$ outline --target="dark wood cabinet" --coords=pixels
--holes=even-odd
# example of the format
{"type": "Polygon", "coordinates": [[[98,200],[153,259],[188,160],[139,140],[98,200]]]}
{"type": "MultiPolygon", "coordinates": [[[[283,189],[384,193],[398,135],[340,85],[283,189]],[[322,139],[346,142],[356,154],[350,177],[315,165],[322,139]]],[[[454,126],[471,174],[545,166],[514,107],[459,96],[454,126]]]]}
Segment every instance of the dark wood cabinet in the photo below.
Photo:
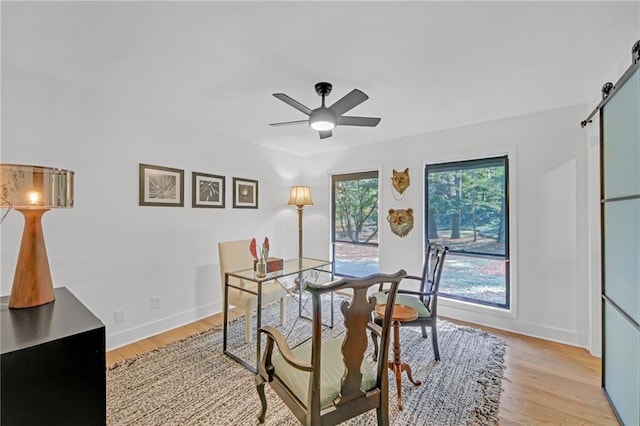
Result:
{"type": "Polygon", "coordinates": [[[27,309],[8,309],[8,296],[0,299],[0,324],[2,332],[0,338],[1,364],[0,369],[0,422],[3,426],[46,425],[106,425],[105,327],[103,323],[95,316],[66,288],[55,288],[56,300],[52,303],[27,309]]]}

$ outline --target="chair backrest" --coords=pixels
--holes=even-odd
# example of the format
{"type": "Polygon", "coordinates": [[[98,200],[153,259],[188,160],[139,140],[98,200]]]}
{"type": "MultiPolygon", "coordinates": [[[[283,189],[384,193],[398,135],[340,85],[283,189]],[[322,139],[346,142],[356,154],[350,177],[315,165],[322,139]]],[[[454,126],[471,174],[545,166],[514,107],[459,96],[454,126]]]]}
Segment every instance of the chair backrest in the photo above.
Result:
{"type": "Polygon", "coordinates": [[[442,272],[448,247],[442,245],[437,243],[430,243],[427,248],[423,265],[421,289],[420,291],[432,294],[424,297],[423,301],[433,315],[437,314],[437,297],[439,289],[439,285],[442,272]]]}
{"type": "Polygon", "coordinates": [[[375,330],[379,335],[381,343],[376,372],[376,387],[386,402],[388,391],[388,351],[390,336],[391,315],[399,284],[406,274],[403,269],[394,274],[376,274],[363,278],[347,278],[324,284],[308,284],[307,290],[312,294],[313,310],[312,348],[311,352],[312,378],[309,384],[309,410],[314,412],[314,407],[319,407],[321,371],[322,319],[321,298],[322,294],[343,290],[349,290],[353,292],[351,299],[342,301],[340,307],[343,314],[346,331],[341,350],[345,368],[339,395],[334,401],[335,414],[332,414],[331,424],[336,420],[342,421],[373,408],[361,388],[362,377],[361,366],[367,349],[368,331],[375,330]],[[384,320],[381,327],[372,322],[372,312],[375,307],[375,299],[366,295],[370,287],[377,287],[386,283],[390,284],[384,320]],[[359,403],[355,401],[359,398],[363,400],[359,403]]]}
{"type": "Polygon", "coordinates": [[[251,240],[241,240],[221,242],[218,243],[218,247],[220,267],[221,281],[222,289],[224,295],[224,286],[225,272],[231,272],[251,268],[253,264],[253,258],[249,250],[249,247],[251,240]]]}

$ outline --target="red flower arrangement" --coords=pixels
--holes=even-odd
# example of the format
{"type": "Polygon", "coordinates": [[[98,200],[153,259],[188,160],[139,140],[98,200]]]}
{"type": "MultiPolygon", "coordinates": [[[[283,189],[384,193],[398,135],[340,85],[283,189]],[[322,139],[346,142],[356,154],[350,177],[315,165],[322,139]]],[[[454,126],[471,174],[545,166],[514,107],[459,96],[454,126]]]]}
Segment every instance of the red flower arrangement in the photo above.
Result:
{"type": "Polygon", "coordinates": [[[249,249],[251,254],[255,260],[263,264],[268,257],[270,247],[268,237],[265,237],[264,241],[260,248],[260,256],[258,256],[256,239],[254,238],[250,241],[249,249]]]}

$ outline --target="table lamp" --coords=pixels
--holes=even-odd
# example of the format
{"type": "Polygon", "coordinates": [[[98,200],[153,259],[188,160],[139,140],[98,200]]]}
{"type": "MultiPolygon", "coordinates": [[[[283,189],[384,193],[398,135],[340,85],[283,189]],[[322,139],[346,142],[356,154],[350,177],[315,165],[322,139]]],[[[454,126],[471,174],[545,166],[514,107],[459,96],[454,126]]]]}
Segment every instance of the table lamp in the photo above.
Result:
{"type": "Polygon", "coordinates": [[[8,308],[28,308],[53,302],[55,298],[41,222],[42,215],[52,208],[73,208],[73,189],[74,171],[38,166],[0,163],[0,175],[2,208],[15,209],[23,214],[25,222],[8,308]]]}
{"type": "Polygon", "coordinates": [[[288,204],[297,206],[298,216],[298,257],[303,258],[303,234],[302,221],[303,209],[305,205],[312,205],[314,204],[311,197],[309,186],[293,186],[291,189],[290,198],[288,204]]]}

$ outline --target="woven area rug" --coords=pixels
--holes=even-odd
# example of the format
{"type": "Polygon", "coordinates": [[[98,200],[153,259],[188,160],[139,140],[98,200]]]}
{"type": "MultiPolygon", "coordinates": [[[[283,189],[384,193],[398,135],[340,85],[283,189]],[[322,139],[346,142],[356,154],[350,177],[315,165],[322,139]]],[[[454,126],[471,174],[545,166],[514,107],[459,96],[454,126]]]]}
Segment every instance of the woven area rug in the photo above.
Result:
{"type": "MultiPolygon", "coordinates": [[[[222,353],[222,330],[212,329],[118,364],[107,371],[107,425],[254,425],[260,405],[255,387],[253,374],[222,353]]],[[[395,380],[390,371],[390,421],[392,425],[495,425],[498,421],[497,417],[506,348],[504,340],[480,330],[440,321],[438,325],[441,363],[434,363],[430,337],[423,339],[419,329],[401,328],[402,358],[412,366],[413,377],[424,383],[417,388],[403,376],[402,387],[404,411],[397,410],[395,380]]],[[[300,424],[267,385],[268,406],[266,420],[266,425],[295,425],[300,424]]],[[[288,309],[285,331],[293,341],[306,334],[309,321],[296,319],[298,310],[297,302],[292,302],[288,309]]],[[[274,305],[263,308],[263,324],[278,324],[278,307],[274,305]]],[[[374,410],[345,423],[347,425],[376,425],[374,410]]],[[[232,323],[229,330],[231,340],[242,341],[244,322],[239,320],[232,323]]],[[[327,330],[327,336],[338,334],[343,330],[340,311],[336,309],[336,328],[327,330]]],[[[252,352],[241,343],[235,349],[246,350],[251,360],[252,352]]]]}

